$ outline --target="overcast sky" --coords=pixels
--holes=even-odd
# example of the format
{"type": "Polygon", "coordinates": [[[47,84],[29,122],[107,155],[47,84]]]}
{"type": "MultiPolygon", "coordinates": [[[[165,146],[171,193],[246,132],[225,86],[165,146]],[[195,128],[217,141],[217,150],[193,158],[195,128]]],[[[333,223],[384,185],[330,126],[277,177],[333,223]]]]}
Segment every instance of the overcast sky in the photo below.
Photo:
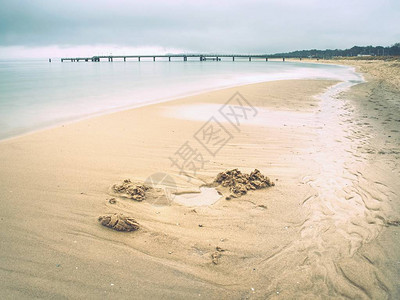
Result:
{"type": "Polygon", "coordinates": [[[271,53],[305,49],[348,48],[354,45],[390,45],[400,41],[400,0],[283,0],[245,1],[205,0],[189,1],[171,0],[159,1],[145,0],[141,1],[133,0],[0,0],[0,53],[4,57],[42,56],[47,57],[107,54],[149,53],[180,52],[257,53],[271,53]]]}

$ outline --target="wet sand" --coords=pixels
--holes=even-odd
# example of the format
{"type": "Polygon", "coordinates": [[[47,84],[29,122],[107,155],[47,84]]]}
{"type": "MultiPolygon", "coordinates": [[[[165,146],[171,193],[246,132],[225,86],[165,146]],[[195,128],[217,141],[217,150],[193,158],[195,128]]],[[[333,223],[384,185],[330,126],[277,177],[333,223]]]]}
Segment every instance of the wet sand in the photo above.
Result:
{"type": "Polygon", "coordinates": [[[236,87],[103,116],[0,142],[0,180],[1,249],[0,254],[1,294],[7,298],[55,297],[188,298],[238,299],[293,298],[397,298],[400,294],[397,282],[400,266],[398,227],[387,225],[399,220],[399,136],[396,130],[399,92],[367,78],[370,82],[354,86],[347,93],[338,94],[338,82],[309,80],[279,81],[236,87]],[[111,195],[110,186],[127,178],[142,184],[151,174],[168,174],[176,181],[176,193],[198,192],[200,186],[211,183],[219,172],[235,168],[248,173],[256,168],[276,182],[274,187],[249,192],[241,197],[228,200],[223,197],[211,205],[187,206],[167,201],[155,203],[147,199],[140,202],[111,195]],[[248,112],[248,121],[233,126],[217,110],[238,91],[256,110],[248,112]],[[204,165],[193,173],[185,167],[186,175],[170,162],[186,143],[203,155],[204,165]],[[100,225],[96,218],[110,213],[122,213],[135,219],[141,227],[137,232],[118,232],[100,225]],[[221,142],[205,149],[200,130],[213,115],[226,130],[227,143],[221,142]],[[196,117],[186,118],[192,108],[196,117]],[[114,196],[117,203],[108,200],[114,196]]]}
{"type": "Polygon", "coordinates": [[[342,96],[348,99],[354,110],[352,123],[356,125],[351,131],[352,136],[359,141],[357,156],[357,166],[354,170],[359,188],[359,194],[363,200],[368,210],[368,218],[370,223],[375,222],[384,226],[376,233],[363,234],[366,240],[351,261],[348,259],[343,262],[342,270],[356,286],[358,285],[365,295],[372,298],[400,298],[400,286],[396,280],[400,273],[400,245],[399,228],[400,212],[399,208],[400,200],[400,136],[399,132],[400,124],[400,61],[362,61],[358,62],[346,61],[340,61],[341,64],[353,65],[361,72],[365,73],[367,82],[356,86],[342,96]],[[366,272],[357,273],[351,270],[357,265],[366,272]],[[375,284],[364,284],[371,282],[375,284]]]}

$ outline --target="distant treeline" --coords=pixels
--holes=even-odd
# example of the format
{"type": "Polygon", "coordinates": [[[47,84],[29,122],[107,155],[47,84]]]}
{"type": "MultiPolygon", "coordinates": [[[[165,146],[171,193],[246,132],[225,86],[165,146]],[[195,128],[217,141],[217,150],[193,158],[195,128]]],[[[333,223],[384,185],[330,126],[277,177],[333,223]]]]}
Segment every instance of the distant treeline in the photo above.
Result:
{"type": "Polygon", "coordinates": [[[311,50],[302,50],[284,53],[279,53],[273,54],[279,57],[299,57],[322,58],[343,57],[366,56],[400,56],[400,42],[388,47],[378,46],[355,46],[349,49],[342,50],[340,49],[330,50],[332,49],[320,50],[313,49],[311,50]]]}

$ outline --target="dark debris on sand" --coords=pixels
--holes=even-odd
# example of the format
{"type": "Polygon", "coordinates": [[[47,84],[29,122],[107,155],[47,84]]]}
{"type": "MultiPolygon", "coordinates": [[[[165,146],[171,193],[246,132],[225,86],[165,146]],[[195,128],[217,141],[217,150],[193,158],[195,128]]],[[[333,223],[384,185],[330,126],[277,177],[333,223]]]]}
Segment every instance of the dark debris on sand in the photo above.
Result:
{"type": "Polygon", "coordinates": [[[218,174],[214,182],[225,187],[229,187],[232,194],[226,198],[229,200],[232,197],[239,197],[247,193],[247,191],[252,190],[267,188],[275,185],[268,177],[263,175],[257,168],[249,174],[242,173],[239,169],[232,169],[218,174]]]}
{"type": "Polygon", "coordinates": [[[150,189],[150,187],[143,185],[136,185],[132,183],[130,179],[126,179],[120,184],[115,184],[112,186],[112,190],[116,193],[124,195],[127,197],[137,201],[142,201],[145,199],[145,195],[146,191],[150,189]]]}
{"type": "Polygon", "coordinates": [[[387,220],[386,222],[386,226],[400,226],[400,221],[398,220],[387,220]]]}
{"type": "Polygon", "coordinates": [[[111,214],[99,217],[98,220],[103,226],[119,231],[135,231],[139,229],[139,225],[134,218],[115,213],[116,214],[111,214]]]}
{"type": "Polygon", "coordinates": [[[216,251],[211,254],[212,263],[216,265],[219,264],[220,260],[220,259],[222,256],[221,252],[223,252],[227,250],[223,249],[222,248],[217,246],[216,249],[216,251]]]}

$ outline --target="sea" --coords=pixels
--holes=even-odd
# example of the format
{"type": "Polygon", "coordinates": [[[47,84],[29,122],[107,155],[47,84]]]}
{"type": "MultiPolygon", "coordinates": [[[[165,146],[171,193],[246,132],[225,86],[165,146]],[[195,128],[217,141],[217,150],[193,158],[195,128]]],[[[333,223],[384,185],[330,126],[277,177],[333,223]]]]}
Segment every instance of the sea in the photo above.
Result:
{"type": "Polygon", "coordinates": [[[348,82],[357,82],[361,80],[360,75],[355,72],[353,68],[346,66],[286,61],[227,61],[155,61],[133,61],[69,62],[51,61],[41,59],[19,60],[4,60],[0,61],[0,140],[6,139],[62,124],[116,111],[133,108],[222,88],[268,81],[298,79],[330,79],[348,82]]]}

